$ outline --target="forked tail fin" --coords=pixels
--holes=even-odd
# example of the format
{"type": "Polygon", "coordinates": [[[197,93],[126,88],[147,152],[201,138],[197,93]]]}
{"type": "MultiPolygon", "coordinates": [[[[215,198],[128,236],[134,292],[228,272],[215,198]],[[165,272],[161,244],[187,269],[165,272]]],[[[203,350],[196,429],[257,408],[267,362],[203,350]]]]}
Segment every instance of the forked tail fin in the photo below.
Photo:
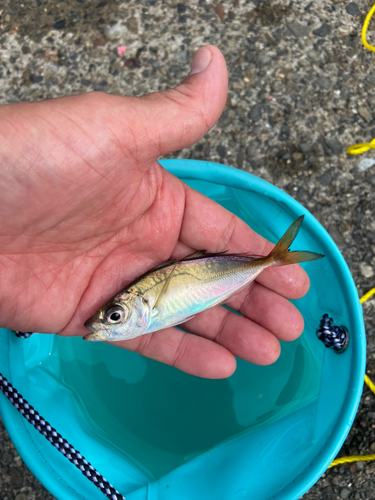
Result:
{"type": "Polygon", "coordinates": [[[274,263],[270,265],[280,266],[316,260],[324,257],[324,255],[307,251],[289,251],[290,246],[296,237],[302,224],[305,215],[302,215],[292,223],[285,233],[267,257],[273,259],[274,263]]]}

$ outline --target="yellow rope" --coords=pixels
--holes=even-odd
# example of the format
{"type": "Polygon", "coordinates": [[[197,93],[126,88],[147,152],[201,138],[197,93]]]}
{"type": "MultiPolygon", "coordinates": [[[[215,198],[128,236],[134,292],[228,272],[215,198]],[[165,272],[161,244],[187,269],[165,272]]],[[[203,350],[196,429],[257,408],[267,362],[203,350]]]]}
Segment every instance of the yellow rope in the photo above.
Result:
{"type": "Polygon", "coordinates": [[[365,382],[372,392],[375,394],[375,385],[367,375],[365,375],[365,382]]]}
{"type": "Polygon", "coordinates": [[[375,52],[375,47],[370,45],[367,41],[366,39],[367,29],[370,21],[375,11],[375,3],[367,15],[363,25],[362,31],[362,35],[361,37],[363,45],[369,50],[375,52]]]}
{"type": "MultiPolygon", "coordinates": [[[[333,467],[340,464],[361,461],[368,461],[375,460],[375,454],[370,455],[364,455],[344,457],[335,460],[330,464],[329,468],[333,467]]],[[[375,288],[370,289],[365,295],[360,298],[360,303],[363,304],[367,300],[373,295],[375,294],[375,288]]],[[[364,380],[366,384],[375,395],[375,385],[365,373],[364,380]]],[[[373,9],[375,10],[375,4],[373,9]]]]}
{"type": "Polygon", "coordinates": [[[361,154],[371,149],[375,149],[375,139],[374,139],[369,143],[363,143],[355,144],[347,148],[347,153],[352,155],[356,155],[361,154]]]}
{"type": "Polygon", "coordinates": [[[364,455],[345,457],[337,459],[336,459],[330,464],[329,468],[339,465],[339,464],[348,463],[360,461],[368,461],[375,460],[375,456],[374,454],[372,455],[364,455]]]}
{"type": "MultiPolygon", "coordinates": [[[[369,50],[375,52],[375,47],[369,44],[366,39],[366,36],[369,23],[375,11],[375,3],[367,15],[363,25],[361,39],[364,46],[369,50]]],[[[361,154],[371,149],[375,149],[375,139],[369,143],[364,143],[356,144],[347,148],[347,153],[353,155],[361,154]]]]}
{"type": "MultiPolygon", "coordinates": [[[[367,455],[344,457],[335,460],[330,464],[329,468],[340,464],[361,461],[366,461],[375,460],[375,454],[371,455],[367,455]]],[[[369,143],[361,143],[353,145],[347,148],[347,153],[353,155],[361,154],[371,149],[375,149],[375,138],[369,143]]],[[[364,46],[369,50],[375,52],[375,47],[370,45],[366,40],[366,36],[369,23],[375,11],[375,3],[367,15],[363,25],[361,39],[364,46]]],[[[373,288],[360,298],[360,303],[362,304],[375,294],[375,288],[373,288]]],[[[375,385],[367,375],[364,376],[364,381],[375,395],[375,385]]]]}
{"type": "Polygon", "coordinates": [[[373,295],[375,294],[375,288],[372,288],[371,290],[367,292],[364,296],[360,298],[360,303],[362,304],[366,301],[373,295]]]}

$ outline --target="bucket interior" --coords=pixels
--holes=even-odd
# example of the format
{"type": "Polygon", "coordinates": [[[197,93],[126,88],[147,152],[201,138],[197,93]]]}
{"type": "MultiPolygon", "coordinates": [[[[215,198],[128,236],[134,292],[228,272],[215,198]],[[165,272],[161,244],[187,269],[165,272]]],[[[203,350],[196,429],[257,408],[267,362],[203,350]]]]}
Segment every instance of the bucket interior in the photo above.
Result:
{"type": "MultiPolygon", "coordinates": [[[[358,406],[364,371],[364,339],[363,322],[355,288],[343,259],[330,238],[309,213],[292,248],[324,253],[326,258],[304,266],[310,277],[312,287],[304,298],[294,302],[305,319],[305,331],[299,339],[290,343],[282,342],[281,356],[273,365],[262,367],[239,360],[236,372],[229,379],[207,380],[188,375],[173,368],[110,345],[84,342],[79,338],[60,338],[56,336],[35,335],[24,341],[2,330],[0,337],[0,369],[31,404],[109,480],[128,500],[185,499],[245,499],[298,498],[315,482],[334,457],[346,436],[358,406]],[[340,355],[326,349],[315,335],[321,316],[327,311],[339,325],[348,326],[351,338],[348,349],[340,355]]],[[[200,162],[184,162],[189,164],[189,175],[177,169],[176,174],[192,187],[202,192],[239,216],[255,230],[275,243],[294,220],[306,210],[282,192],[262,181],[242,172],[235,182],[205,181],[200,162]]],[[[58,499],[96,498],[103,496],[41,436],[28,425],[7,402],[0,401],[4,421],[19,452],[31,470],[58,499]]],[[[169,168],[180,162],[164,163],[169,168]]],[[[221,167],[229,175],[229,168],[221,167]]]]}

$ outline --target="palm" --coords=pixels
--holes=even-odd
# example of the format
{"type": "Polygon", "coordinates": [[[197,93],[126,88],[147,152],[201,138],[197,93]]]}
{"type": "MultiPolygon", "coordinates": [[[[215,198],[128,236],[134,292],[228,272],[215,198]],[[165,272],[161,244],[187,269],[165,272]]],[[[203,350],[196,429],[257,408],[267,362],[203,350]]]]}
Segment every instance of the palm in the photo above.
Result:
{"type": "MultiPolygon", "coordinates": [[[[196,141],[217,118],[217,108],[208,121],[204,114],[197,120],[195,109],[186,111],[187,118],[180,129],[169,125],[178,120],[186,95],[172,91],[168,132],[153,101],[159,97],[147,96],[141,100],[94,94],[34,104],[3,107],[0,113],[1,157],[0,187],[2,194],[0,201],[0,308],[1,326],[24,331],[56,332],[62,335],[85,335],[83,323],[113,294],[144,271],[168,259],[171,255],[182,256],[194,249],[266,252],[267,243],[231,214],[187,186],[163,169],[156,160],[159,155],[196,141]],[[147,129],[144,124],[150,120],[155,128],[147,129]],[[161,138],[165,131],[167,140],[161,138]]],[[[308,279],[298,265],[290,268],[265,271],[250,291],[243,291],[231,301],[231,306],[241,311],[243,318],[218,307],[201,314],[185,325],[191,335],[172,328],[116,344],[202,376],[217,377],[230,375],[235,366],[234,355],[259,363],[269,363],[277,358],[279,350],[277,338],[290,341],[300,333],[303,322],[298,312],[284,297],[297,298],[307,291],[308,279]]]]}
{"type": "Polygon", "coordinates": [[[13,122],[14,129],[27,130],[32,123],[40,137],[22,137],[23,147],[29,148],[27,163],[15,147],[9,155],[2,158],[4,195],[0,202],[0,216],[2,231],[0,242],[2,252],[0,263],[8,272],[8,279],[1,302],[3,322],[18,328],[44,332],[63,331],[67,334],[83,334],[82,321],[94,301],[99,305],[103,297],[143,269],[167,258],[172,253],[179,235],[183,213],[184,191],[181,183],[171,175],[166,176],[159,164],[150,157],[141,164],[134,159],[135,151],[128,150],[126,155],[109,131],[110,126],[97,121],[97,131],[93,130],[89,112],[93,105],[100,116],[105,117],[109,99],[102,95],[92,95],[68,101],[65,118],[50,103],[35,112],[26,108],[21,117],[16,116],[13,122]],[[70,113],[79,101],[79,113],[70,113]],[[159,199],[161,187],[165,195],[159,199]],[[10,169],[15,162],[17,169],[10,169]]]}

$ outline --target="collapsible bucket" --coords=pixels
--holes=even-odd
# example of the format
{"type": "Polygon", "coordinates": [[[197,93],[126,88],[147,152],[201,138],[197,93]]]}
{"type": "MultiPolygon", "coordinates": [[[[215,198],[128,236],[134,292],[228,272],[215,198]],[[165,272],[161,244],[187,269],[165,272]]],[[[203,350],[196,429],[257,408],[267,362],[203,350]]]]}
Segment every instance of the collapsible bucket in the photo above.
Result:
{"type": "MultiPolygon", "coordinates": [[[[344,259],[328,234],[307,210],[282,191],[250,174],[217,164],[187,160],[167,160],[161,164],[192,187],[208,196],[239,216],[264,237],[276,242],[294,219],[305,213],[305,219],[295,247],[325,254],[325,258],[305,266],[311,280],[311,289],[304,298],[295,302],[305,319],[305,331],[299,339],[290,343],[283,342],[280,359],[271,366],[258,366],[239,360],[235,374],[226,380],[205,380],[180,372],[173,368],[106,344],[84,342],[79,338],[62,338],[51,335],[34,335],[28,339],[17,339],[12,332],[0,330],[0,370],[37,411],[88,459],[96,469],[129,500],[240,500],[297,499],[313,485],[335,457],[348,433],[356,412],[362,390],[365,365],[365,338],[362,312],[356,289],[344,259]],[[350,344],[341,355],[327,348],[317,339],[316,330],[323,313],[328,313],[340,325],[345,325],[350,333],[350,344]]],[[[87,479],[20,415],[4,396],[0,393],[0,409],[4,423],[19,454],[36,477],[59,500],[100,500],[105,497],[87,479]]]]}

